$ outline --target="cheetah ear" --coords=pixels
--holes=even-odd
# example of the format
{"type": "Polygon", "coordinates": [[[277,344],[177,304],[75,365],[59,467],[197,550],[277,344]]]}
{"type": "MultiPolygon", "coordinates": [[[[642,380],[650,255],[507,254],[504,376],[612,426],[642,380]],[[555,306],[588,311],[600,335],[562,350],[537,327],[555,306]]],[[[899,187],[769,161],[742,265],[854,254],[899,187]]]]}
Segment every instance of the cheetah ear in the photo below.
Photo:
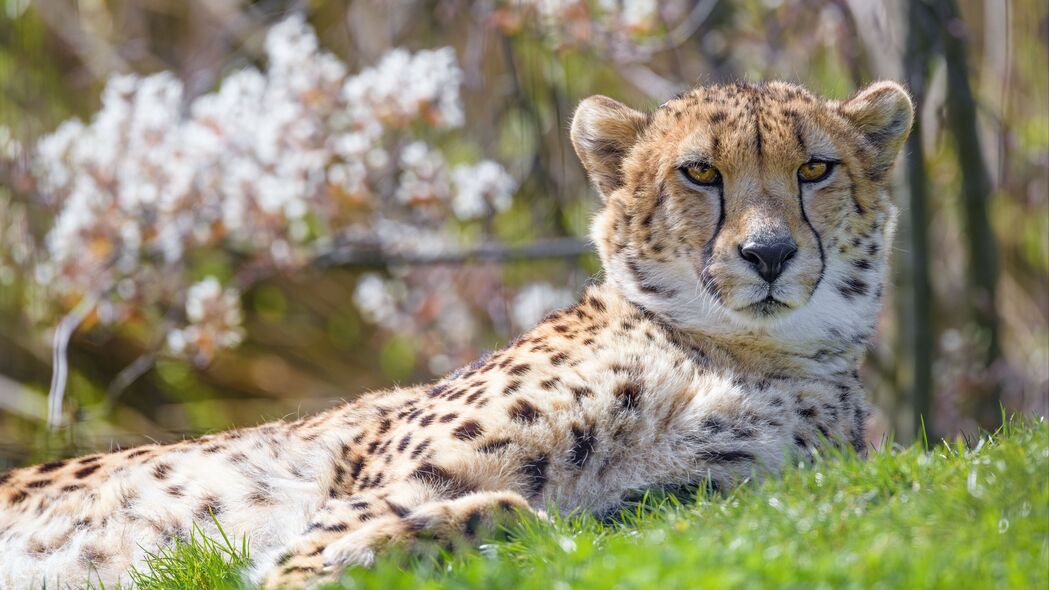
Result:
{"type": "Polygon", "coordinates": [[[891,167],[899,151],[910,132],[913,118],[913,106],[908,92],[900,85],[891,81],[880,81],[871,84],[840,104],[840,112],[852,122],[874,147],[876,151],[874,171],[882,177],[891,167]]]}
{"type": "Polygon", "coordinates": [[[648,124],[649,119],[646,114],[628,107],[619,102],[605,96],[595,95],[584,100],[576,110],[572,120],[571,137],[576,152],[595,187],[604,199],[623,184],[622,169],[623,161],[648,124]]]}

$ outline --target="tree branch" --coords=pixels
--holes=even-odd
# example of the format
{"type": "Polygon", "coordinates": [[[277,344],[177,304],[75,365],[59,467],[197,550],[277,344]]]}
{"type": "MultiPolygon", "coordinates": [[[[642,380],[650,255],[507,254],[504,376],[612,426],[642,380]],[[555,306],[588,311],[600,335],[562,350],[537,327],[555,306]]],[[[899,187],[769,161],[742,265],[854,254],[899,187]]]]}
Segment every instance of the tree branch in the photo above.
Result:
{"type": "Polygon", "coordinates": [[[495,243],[483,244],[471,249],[428,253],[418,252],[390,252],[375,244],[345,244],[319,256],[316,260],[317,265],[323,267],[341,266],[380,267],[407,265],[459,265],[482,261],[495,262],[506,262],[545,259],[568,259],[581,257],[593,251],[588,242],[572,237],[548,239],[518,246],[495,243]]]}

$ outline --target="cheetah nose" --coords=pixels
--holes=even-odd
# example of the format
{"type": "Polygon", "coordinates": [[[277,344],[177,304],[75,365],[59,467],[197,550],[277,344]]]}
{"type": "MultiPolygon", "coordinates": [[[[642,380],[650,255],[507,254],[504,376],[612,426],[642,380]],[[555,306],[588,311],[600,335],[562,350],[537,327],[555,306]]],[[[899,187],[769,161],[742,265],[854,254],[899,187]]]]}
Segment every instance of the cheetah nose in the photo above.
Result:
{"type": "Polygon", "coordinates": [[[751,240],[741,245],[739,251],[742,258],[752,265],[763,279],[771,283],[781,274],[788,260],[794,256],[798,249],[796,243],[790,238],[776,238],[774,239],[757,241],[751,240]]]}

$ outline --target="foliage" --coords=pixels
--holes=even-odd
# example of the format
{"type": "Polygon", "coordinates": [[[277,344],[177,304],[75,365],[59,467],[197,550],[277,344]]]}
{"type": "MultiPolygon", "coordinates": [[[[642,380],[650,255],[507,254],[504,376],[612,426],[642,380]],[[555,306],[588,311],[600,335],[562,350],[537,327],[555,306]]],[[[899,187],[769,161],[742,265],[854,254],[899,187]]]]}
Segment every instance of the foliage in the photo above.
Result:
{"type": "MultiPolygon", "coordinates": [[[[350,569],[337,589],[482,588],[517,590],[559,588],[827,588],[956,588],[961,587],[1044,588],[1049,582],[1049,481],[1049,422],[1013,420],[996,434],[924,449],[920,444],[874,452],[865,460],[850,453],[832,454],[787,472],[783,478],[745,486],[723,495],[701,493],[694,500],[650,495],[612,521],[599,522],[591,518],[558,518],[549,524],[530,519],[509,529],[509,539],[493,540],[476,550],[435,559],[393,555],[380,560],[374,569],[350,569]]],[[[203,581],[201,587],[224,587],[229,579],[229,569],[203,581]]],[[[202,559],[200,553],[186,554],[187,561],[202,559]]]]}

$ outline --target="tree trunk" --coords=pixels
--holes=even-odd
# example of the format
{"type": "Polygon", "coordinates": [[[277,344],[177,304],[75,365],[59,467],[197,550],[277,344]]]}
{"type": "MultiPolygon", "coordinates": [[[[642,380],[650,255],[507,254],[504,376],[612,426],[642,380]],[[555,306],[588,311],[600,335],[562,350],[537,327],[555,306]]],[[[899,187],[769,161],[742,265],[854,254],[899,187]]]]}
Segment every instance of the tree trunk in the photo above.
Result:
{"type": "MultiPolygon", "coordinates": [[[[932,292],[929,271],[928,216],[928,186],[922,137],[922,117],[916,117],[906,147],[906,175],[909,192],[910,276],[912,300],[908,308],[912,366],[909,396],[912,404],[914,434],[917,439],[924,435],[935,441],[936,432],[932,414],[932,399],[934,388],[932,371],[934,338],[932,292]]],[[[923,105],[930,52],[929,25],[932,20],[925,3],[920,0],[910,0],[907,7],[908,23],[903,64],[907,83],[917,108],[923,105]]]]}
{"type": "Polygon", "coordinates": [[[939,21],[947,72],[946,122],[954,137],[958,163],[962,177],[963,219],[967,239],[969,293],[976,325],[983,339],[979,371],[984,378],[975,392],[974,414],[982,427],[992,429],[1000,424],[1001,393],[999,388],[998,363],[1001,354],[998,316],[996,306],[996,286],[998,274],[997,248],[989,217],[989,201],[992,196],[992,186],[981,146],[977,117],[977,104],[970,84],[965,33],[955,0],[937,0],[933,5],[939,21]]]}

